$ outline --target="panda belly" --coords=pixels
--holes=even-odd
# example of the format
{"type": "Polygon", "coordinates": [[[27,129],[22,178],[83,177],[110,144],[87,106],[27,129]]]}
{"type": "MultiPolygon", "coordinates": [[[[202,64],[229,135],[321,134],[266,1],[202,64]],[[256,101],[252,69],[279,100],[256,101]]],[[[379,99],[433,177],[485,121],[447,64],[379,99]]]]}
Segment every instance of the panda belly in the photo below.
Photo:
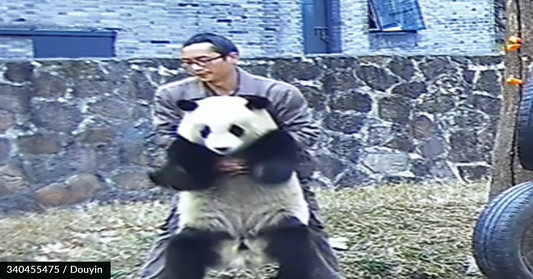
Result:
{"type": "Polygon", "coordinates": [[[188,227],[210,231],[222,231],[230,234],[233,239],[222,241],[215,250],[220,257],[219,265],[213,269],[234,268],[257,268],[272,262],[263,252],[267,244],[264,239],[254,237],[260,230],[278,225],[282,221],[289,217],[294,217],[307,226],[309,218],[308,206],[304,198],[303,192],[295,174],[288,182],[274,186],[257,184],[245,176],[229,177],[219,181],[211,190],[202,191],[180,192],[178,211],[180,215],[180,228],[188,227]],[[248,249],[241,249],[244,245],[248,249]]]}

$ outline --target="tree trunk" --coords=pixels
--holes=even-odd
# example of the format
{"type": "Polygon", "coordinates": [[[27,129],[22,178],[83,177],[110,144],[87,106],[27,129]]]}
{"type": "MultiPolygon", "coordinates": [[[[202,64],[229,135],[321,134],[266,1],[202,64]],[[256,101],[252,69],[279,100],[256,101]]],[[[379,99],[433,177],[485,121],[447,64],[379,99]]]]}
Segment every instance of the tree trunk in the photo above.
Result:
{"type": "Polygon", "coordinates": [[[515,185],[526,181],[533,180],[533,171],[525,170],[521,165],[517,155],[516,142],[516,125],[517,117],[521,96],[521,89],[526,82],[531,82],[529,78],[530,73],[529,70],[533,56],[533,16],[533,1],[529,0],[506,0],[506,38],[513,36],[519,37],[522,41],[521,48],[515,51],[507,51],[505,57],[505,71],[502,89],[503,100],[500,115],[500,120],[494,146],[492,164],[492,178],[490,190],[490,198],[492,198],[506,189],[515,185]],[[505,78],[515,78],[523,80],[522,86],[518,86],[506,83],[505,78]]]}

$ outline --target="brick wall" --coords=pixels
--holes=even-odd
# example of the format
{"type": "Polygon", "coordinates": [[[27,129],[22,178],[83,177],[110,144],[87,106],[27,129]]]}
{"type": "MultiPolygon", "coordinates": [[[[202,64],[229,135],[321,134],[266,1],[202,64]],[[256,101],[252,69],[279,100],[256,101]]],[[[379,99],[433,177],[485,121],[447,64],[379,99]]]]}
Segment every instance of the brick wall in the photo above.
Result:
{"type": "MultiPolygon", "coordinates": [[[[16,0],[0,6],[0,25],[5,27],[24,26],[38,27],[50,29],[65,29],[109,28],[118,30],[116,53],[120,58],[137,57],[170,57],[175,55],[183,39],[199,31],[215,31],[230,37],[239,45],[245,57],[293,55],[301,55],[303,50],[302,26],[300,0],[272,0],[268,1],[250,0],[245,1],[237,0],[126,0],[122,1],[104,0],[16,0]]],[[[494,3],[488,0],[419,0],[428,29],[412,35],[368,36],[367,31],[367,13],[366,0],[341,0],[342,44],[343,52],[350,55],[393,54],[425,55],[440,54],[483,55],[493,52],[494,3]]],[[[28,41],[2,38],[0,42],[0,58],[27,58],[30,47],[28,41]]]]}
{"type": "Polygon", "coordinates": [[[348,1],[341,1],[341,15],[343,19],[342,36],[343,51],[347,54],[356,55],[441,55],[465,55],[483,55],[493,52],[495,39],[494,30],[494,4],[492,0],[419,0],[422,12],[427,28],[415,34],[381,35],[375,35],[367,34],[367,0],[352,0],[348,1]]]}

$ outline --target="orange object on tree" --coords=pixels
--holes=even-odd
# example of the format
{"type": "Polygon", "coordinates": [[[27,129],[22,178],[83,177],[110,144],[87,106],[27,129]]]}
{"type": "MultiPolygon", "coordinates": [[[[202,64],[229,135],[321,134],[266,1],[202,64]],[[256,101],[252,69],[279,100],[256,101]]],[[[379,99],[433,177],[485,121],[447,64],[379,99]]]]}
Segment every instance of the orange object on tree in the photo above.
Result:
{"type": "Polygon", "coordinates": [[[522,41],[519,37],[515,36],[510,36],[508,40],[509,43],[512,44],[521,44],[522,42],[522,41]]]}
{"type": "Polygon", "coordinates": [[[507,44],[506,46],[506,50],[509,51],[514,51],[520,48],[521,46],[521,44],[507,44]]]}
{"type": "Polygon", "coordinates": [[[514,78],[508,78],[507,77],[506,82],[513,85],[520,85],[522,84],[522,80],[514,78]]]}

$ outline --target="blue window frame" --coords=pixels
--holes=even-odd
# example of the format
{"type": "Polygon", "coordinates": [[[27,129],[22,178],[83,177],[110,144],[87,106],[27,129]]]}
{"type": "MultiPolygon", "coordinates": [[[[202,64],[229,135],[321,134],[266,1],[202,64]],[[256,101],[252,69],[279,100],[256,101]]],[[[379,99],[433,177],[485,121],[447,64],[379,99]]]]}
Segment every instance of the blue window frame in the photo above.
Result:
{"type": "Polygon", "coordinates": [[[415,32],[421,30],[426,29],[425,23],[423,18],[418,0],[368,0],[369,18],[369,32],[415,32]]]}
{"type": "Polygon", "coordinates": [[[110,58],[115,57],[115,45],[116,31],[61,31],[43,30],[21,29],[0,29],[0,36],[22,36],[32,38],[34,58],[110,58]]]}

